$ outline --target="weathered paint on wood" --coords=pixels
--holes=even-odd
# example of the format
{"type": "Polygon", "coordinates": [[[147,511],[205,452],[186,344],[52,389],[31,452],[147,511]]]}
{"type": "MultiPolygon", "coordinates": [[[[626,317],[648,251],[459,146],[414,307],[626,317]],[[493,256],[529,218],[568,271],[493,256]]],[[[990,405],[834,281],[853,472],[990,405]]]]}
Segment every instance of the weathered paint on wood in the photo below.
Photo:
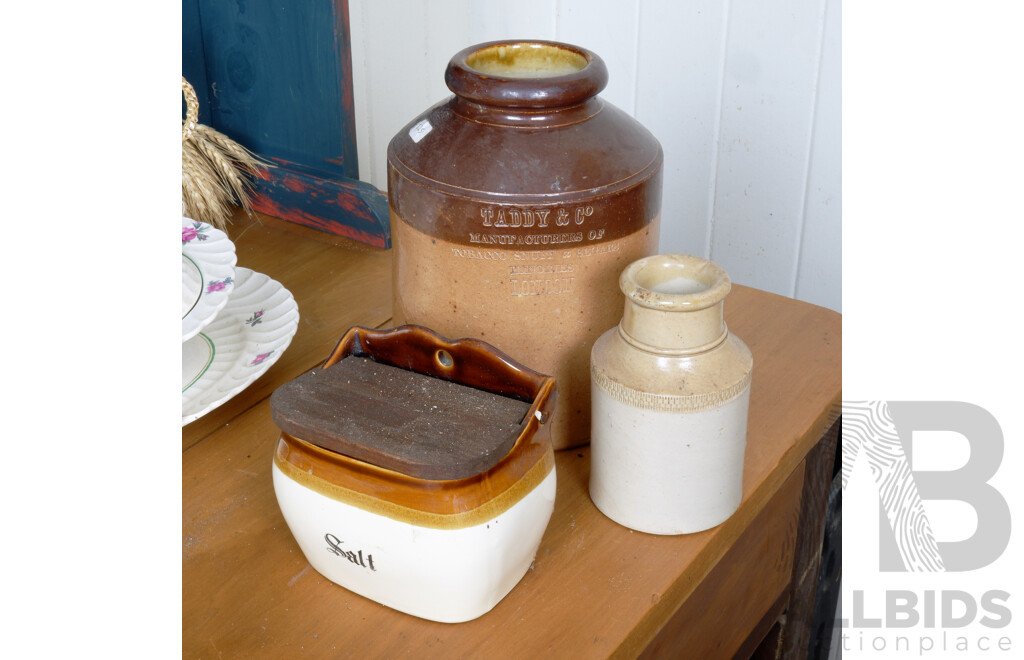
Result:
{"type": "Polygon", "coordinates": [[[275,158],[273,162],[275,166],[261,171],[256,194],[252,201],[253,208],[258,212],[315,228],[378,247],[390,248],[390,230],[387,199],[369,184],[356,180],[337,177],[320,177],[296,170],[294,164],[275,158]]]}
{"type": "Polygon", "coordinates": [[[318,0],[300,3],[273,3],[266,0],[244,0],[228,3],[211,0],[183,0],[183,75],[193,82],[201,99],[209,101],[199,119],[276,165],[263,173],[254,205],[258,211],[382,247],[390,247],[390,227],[384,194],[372,185],[359,182],[356,151],[347,0],[318,0]]]}

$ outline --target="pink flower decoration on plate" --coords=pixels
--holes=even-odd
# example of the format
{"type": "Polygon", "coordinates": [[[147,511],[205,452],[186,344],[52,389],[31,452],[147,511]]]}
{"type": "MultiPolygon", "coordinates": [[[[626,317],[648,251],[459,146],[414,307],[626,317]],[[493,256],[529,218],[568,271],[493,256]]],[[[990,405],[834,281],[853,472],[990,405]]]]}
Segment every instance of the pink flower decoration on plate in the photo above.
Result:
{"type": "Polygon", "coordinates": [[[224,290],[227,286],[233,282],[233,279],[229,277],[223,280],[216,281],[212,281],[206,288],[206,293],[212,293],[224,290]]]}
{"type": "Polygon", "coordinates": [[[261,363],[267,359],[274,351],[269,352],[260,354],[255,357],[249,364],[253,366],[261,363]]]}
{"type": "Polygon", "coordinates": [[[200,222],[193,222],[192,227],[182,227],[182,243],[184,244],[196,239],[204,242],[209,236],[201,231],[207,228],[200,222]]]}

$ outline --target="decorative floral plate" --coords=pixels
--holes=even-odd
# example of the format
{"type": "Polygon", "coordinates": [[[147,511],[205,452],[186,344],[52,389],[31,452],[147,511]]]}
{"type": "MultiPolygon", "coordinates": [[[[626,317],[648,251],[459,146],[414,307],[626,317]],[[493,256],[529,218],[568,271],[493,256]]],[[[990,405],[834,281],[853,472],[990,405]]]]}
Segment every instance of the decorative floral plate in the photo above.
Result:
{"type": "Polygon", "coordinates": [[[287,348],[297,329],[299,315],[296,303],[291,293],[280,284],[267,276],[245,268],[236,268],[234,274],[234,289],[225,307],[217,314],[216,319],[195,336],[182,344],[182,426],[197,419],[243,390],[267,370],[287,348]]]}
{"type": "Polygon", "coordinates": [[[225,233],[211,226],[182,216],[182,342],[192,338],[214,319],[227,302],[233,287],[236,259],[235,246],[225,233]]]}

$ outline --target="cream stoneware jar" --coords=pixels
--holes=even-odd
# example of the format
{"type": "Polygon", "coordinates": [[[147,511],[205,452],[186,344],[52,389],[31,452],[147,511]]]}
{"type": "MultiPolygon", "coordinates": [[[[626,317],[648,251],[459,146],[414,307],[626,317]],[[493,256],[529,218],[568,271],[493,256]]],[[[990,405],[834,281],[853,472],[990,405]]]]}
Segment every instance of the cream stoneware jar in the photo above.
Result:
{"type": "Polygon", "coordinates": [[[589,489],[594,504],[609,518],[632,529],[655,534],[695,533],[721,524],[737,509],[742,497],[742,477],[753,358],[746,344],[728,331],[723,314],[724,300],[732,285],[726,272],[716,263],[691,255],[657,255],[635,261],[622,272],[619,283],[626,300],[621,324],[605,332],[593,346],[591,357],[592,409],[592,462],[589,489]]]}
{"type": "Polygon", "coordinates": [[[286,524],[312,567],[334,583],[389,607],[425,619],[453,624],[482,616],[508,594],[529,570],[553,510],[556,488],[556,473],[548,423],[555,406],[555,380],[521,366],[489,345],[473,339],[448,340],[423,327],[406,325],[389,331],[351,327],[328,359],[321,365],[278,389],[271,398],[272,416],[282,432],[274,456],[272,472],[275,493],[286,524]]]}

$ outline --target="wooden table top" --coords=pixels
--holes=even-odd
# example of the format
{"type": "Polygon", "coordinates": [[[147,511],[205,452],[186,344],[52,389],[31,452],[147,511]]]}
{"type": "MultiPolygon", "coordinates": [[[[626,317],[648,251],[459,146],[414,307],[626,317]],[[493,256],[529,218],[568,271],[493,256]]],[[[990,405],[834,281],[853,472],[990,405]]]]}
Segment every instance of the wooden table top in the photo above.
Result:
{"type": "Polygon", "coordinates": [[[724,306],[728,327],[752,349],[754,360],[742,502],[738,511],[721,526],[698,534],[664,537],[632,531],[605,518],[588,498],[589,448],[556,452],[558,487],[554,512],[532,567],[517,587],[490,612],[473,621],[457,624],[434,623],[394,611],[329,582],[309,566],[280,513],[271,482],[272,457],[279,432],[270,418],[269,396],[276,388],[321,362],[349,326],[387,327],[391,314],[391,253],[267,216],[238,216],[227,232],[236,245],[238,265],[269,275],[291,291],[299,305],[300,325],[287,351],[260,379],[234,398],[182,429],[183,531],[182,602],[183,658],[292,657],[299,653],[320,657],[589,657],[633,656],[645,647],[768,503],[837,416],[841,398],[841,316],[829,310],[735,284],[724,306]]]}

